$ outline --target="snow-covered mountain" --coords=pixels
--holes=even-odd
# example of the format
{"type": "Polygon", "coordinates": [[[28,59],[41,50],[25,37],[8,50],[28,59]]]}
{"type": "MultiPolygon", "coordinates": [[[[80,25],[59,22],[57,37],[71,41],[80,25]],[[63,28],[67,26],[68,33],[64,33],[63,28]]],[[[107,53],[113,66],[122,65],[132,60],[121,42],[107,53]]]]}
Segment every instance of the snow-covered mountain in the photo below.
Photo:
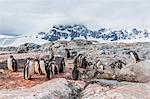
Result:
{"type": "Polygon", "coordinates": [[[74,25],[59,25],[53,26],[49,33],[46,33],[42,32],[38,34],[41,35],[42,35],[42,39],[48,40],[50,41],[54,41],[62,39],[66,40],[83,39],[93,40],[104,41],[116,41],[125,40],[144,39],[142,38],[146,39],[150,38],[150,32],[149,32],[146,30],[139,30],[135,28],[131,30],[113,30],[105,28],[100,28],[100,29],[96,31],[90,30],[86,27],[83,25],[78,24],[78,25],[76,24],[74,25]]]}
{"type": "Polygon", "coordinates": [[[37,38],[33,36],[23,36],[25,35],[19,36],[10,36],[0,35],[0,47],[6,47],[11,46],[16,47],[23,44],[28,43],[34,43],[39,45],[49,42],[49,41],[39,38],[37,38]]]}
{"type": "Polygon", "coordinates": [[[140,42],[138,41],[145,42],[150,42],[150,31],[146,30],[140,30],[135,28],[131,30],[123,30],[125,29],[119,30],[115,30],[104,28],[100,28],[100,29],[95,31],[93,30],[88,29],[86,26],[79,24],[75,24],[73,25],[56,25],[52,27],[48,33],[42,32],[38,33],[34,33],[26,34],[19,36],[8,36],[0,35],[0,45],[1,47],[10,46],[18,46],[25,43],[33,43],[41,45],[42,44],[46,43],[50,41],[64,40],[71,41],[69,40],[81,39],[94,40],[102,42],[109,42],[113,41],[122,42],[140,42]]]}

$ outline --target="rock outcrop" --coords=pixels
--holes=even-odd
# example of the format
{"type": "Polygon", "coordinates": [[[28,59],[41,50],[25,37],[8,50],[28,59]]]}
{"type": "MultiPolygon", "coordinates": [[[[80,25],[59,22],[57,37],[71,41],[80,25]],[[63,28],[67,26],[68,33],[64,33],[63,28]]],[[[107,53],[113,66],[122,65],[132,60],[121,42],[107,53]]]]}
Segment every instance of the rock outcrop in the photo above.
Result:
{"type": "Polygon", "coordinates": [[[67,81],[66,79],[62,78],[55,78],[57,79],[53,79],[40,85],[37,85],[31,88],[26,89],[22,89],[10,90],[6,89],[0,90],[0,98],[3,99],[16,99],[20,98],[27,99],[77,99],[78,95],[77,97],[78,91],[79,91],[84,87],[85,83],[81,81],[67,81]],[[74,98],[75,97],[77,98],[74,98]]]}
{"type": "Polygon", "coordinates": [[[127,67],[122,69],[122,70],[119,71],[119,77],[123,79],[126,79],[127,81],[127,78],[132,78],[133,81],[142,82],[146,82],[150,81],[150,65],[149,67],[150,61],[148,60],[144,60],[146,61],[142,61],[132,65],[127,66],[127,67]]]}
{"type": "Polygon", "coordinates": [[[115,68],[107,67],[103,70],[99,68],[89,70],[85,70],[87,71],[83,73],[84,72],[80,71],[81,75],[81,79],[89,79],[93,78],[104,79],[109,79],[121,81],[137,82],[149,82],[150,80],[150,65],[149,67],[150,61],[148,60],[144,60],[146,61],[142,61],[135,64],[129,65],[126,66],[121,69],[117,68],[115,68]]]}
{"type": "Polygon", "coordinates": [[[26,43],[22,45],[20,45],[17,49],[17,53],[27,53],[29,51],[34,51],[34,53],[36,49],[37,51],[39,47],[40,49],[40,45],[39,45],[32,43],[26,43]]]}
{"type": "Polygon", "coordinates": [[[81,99],[149,99],[150,97],[149,91],[150,89],[150,85],[149,83],[145,84],[139,83],[125,83],[127,84],[123,83],[126,85],[118,86],[112,86],[114,87],[106,86],[102,86],[98,84],[91,84],[86,87],[85,90],[84,90],[80,93],[83,93],[80,95],[82,95],[81,99]]]}

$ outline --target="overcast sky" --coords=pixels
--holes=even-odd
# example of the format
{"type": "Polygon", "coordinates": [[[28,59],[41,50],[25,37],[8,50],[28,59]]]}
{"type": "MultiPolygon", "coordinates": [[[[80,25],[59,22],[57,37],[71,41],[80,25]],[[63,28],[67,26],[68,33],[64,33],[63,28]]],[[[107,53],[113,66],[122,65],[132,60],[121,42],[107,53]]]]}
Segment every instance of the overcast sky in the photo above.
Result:
{"type": "Polygon", "coordinates": [[[17,34],[34,33],[41,32],[39,31],[49,32],[49,30],[53,25],[62,24],[83,24],[87,26],[88,28],[97,30],[99,28],[103,27],[115,29],[130,29],[136,27],[142,29],[150,29],[150,0],[0,0],[0,34],[17,34]]]}

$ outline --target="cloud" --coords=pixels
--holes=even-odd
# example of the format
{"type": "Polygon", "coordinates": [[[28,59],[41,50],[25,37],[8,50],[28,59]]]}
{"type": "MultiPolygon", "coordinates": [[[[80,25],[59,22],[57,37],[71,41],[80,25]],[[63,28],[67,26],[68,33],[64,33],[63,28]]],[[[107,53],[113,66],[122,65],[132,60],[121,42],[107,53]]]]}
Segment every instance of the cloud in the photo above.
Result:
{"type": "Polygon", "coordinates": [[[119,1],[121,0],[0,0],[0,34],[19,34],[30,33],[34,33],[42,31],[49,32],[49,30],[53,25],[58,24],[84,24],[91,29],[97,29],[101,27],[114,28],[120,28],[118,29],[126,28],[128,29],[136,27],[139,28],[150,28],[150,13],[149,15],[150,9],[149,4],[150,4],[149,0],[125,0],[119,1]]]}

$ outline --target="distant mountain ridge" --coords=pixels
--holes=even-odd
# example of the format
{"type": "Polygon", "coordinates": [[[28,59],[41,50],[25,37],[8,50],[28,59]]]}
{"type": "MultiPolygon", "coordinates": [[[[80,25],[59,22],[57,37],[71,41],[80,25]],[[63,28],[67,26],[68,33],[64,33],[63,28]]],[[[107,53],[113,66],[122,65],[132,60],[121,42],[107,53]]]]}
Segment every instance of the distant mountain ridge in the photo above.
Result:
{"type": "Polygon", "coordinates": [[[68,41],[77,39],[94,40],[101,42],[109,42],[113,41],[122,42],[131,42],[129,43],[136,42],[140,42],[138,41],[145,42],[150,42],[150,31],[146,30],[140,30],[135,28],[131,30],[125,30],[123,29],[119,30],[115,30],[104,28],[100,28],[100,29],[95,31],[93,30],[88,29],[87,27],[81,24],[76,24],[72,25],[56,25],[52,27],[48,33],[44,32],[36,33],[25,34],[18,36],[12,36],[4,35],[0,35],[0,47],[14,46],[18,46],[25,43],[34,43],[40,45],[46,43],[47,43],[50,41],[64,40],[68,41]]]}
{"type": "Polygon", "coordinates": [[[111,41],[124,40],[137,39],[142,38],[146,38],[150,37],[150,32],[147,31],[149,30],[139,30],[135,28],[133,28],[133,29],[129,31],[130,30],[113,30],[105,28],[100,28],[100,29],[96,31],[90,30],[85,26],[80,24],[76,24],[72,25],[57,25],[53,26],[49,33],[42,32],[38,33],[37,37],[43,37],[41,38],[49,41],[54,41],[63,39],[64,40],[70,40],[79,39],[96,40],[104,40],[111,41]]]}

